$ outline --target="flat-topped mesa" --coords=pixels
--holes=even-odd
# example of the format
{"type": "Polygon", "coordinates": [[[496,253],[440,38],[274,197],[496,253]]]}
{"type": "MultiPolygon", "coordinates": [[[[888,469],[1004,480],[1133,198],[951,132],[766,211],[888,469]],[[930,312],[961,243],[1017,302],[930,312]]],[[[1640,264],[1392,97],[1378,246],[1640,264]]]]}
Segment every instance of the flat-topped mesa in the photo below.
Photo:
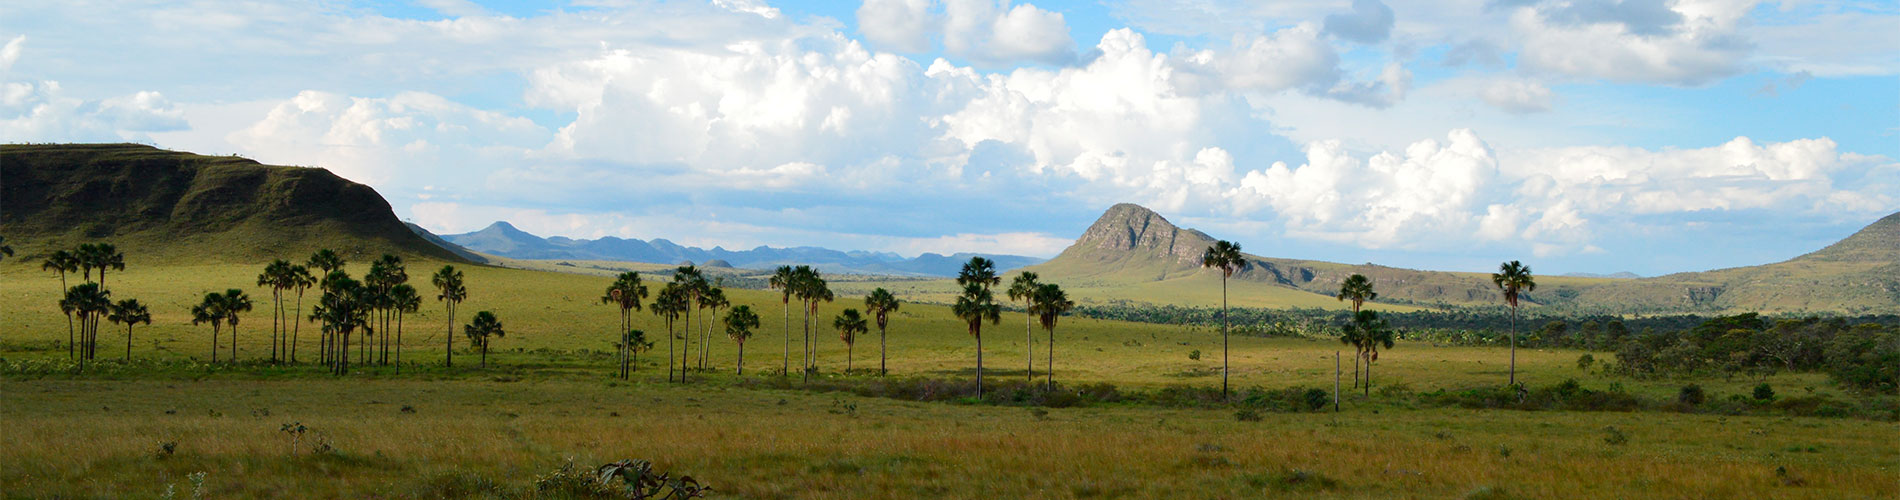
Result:
{"type": "Polygon", "coordinates": [[[1135,204],[1121,203],[1110,208],[1077,240],[1076,247],[1124,252],[1145,250],[1174,257],[1182,262],[1197,264],[1205,249],[1215,241],[1212,237],[1195,230],[1179,228],[1157,213],[1135,204]]]}

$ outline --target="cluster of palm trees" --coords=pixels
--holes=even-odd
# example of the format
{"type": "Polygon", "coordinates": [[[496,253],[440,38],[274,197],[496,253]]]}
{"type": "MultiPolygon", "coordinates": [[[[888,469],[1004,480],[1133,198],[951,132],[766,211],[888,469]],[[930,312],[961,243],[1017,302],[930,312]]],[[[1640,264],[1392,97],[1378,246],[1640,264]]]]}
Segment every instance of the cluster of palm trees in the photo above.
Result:
{"type": "MultiPolygon", "coordinates": [[[[63,293],[59,305],[69,324],[68,358],[77,360],[82,370],[88,361],[96,359],[99,328],[103,320],[126,326],[127,344],[125,359],[129,361],[134,324],[151,324],[151,316],[147,307],[134,298],[113,302],[105,281],[108,270],[125,270],[124,254],[108,243],[82,244],[71,250],[59,250],[52,253],[42,264],[42,269],[59,272],[63,293]],[[67,274],[79,273],[84,282],[68,287],[67,274]],[[92,280],[96,270],[97,281],[92,280]]],[[[0,239],[0,255],[12,256],[12,249],[0,239]]]]}
{"type": "MultiPolygon", "coordinates": [[[[993,325],[1000,322],[1001,306],[996,302],[991,288],[1001,283],[1001,278],[996,274],[994,262],[982,257],[974,257],[960,268],[956,283],[964,288],[952,307],[952,313],[965,322],[977,345],[976,391],[978,400],[982,398],[983,372],[982,323],[987,321],[993,325]]],[[[1025,376],[1033,382],[1033,323],[1039,323],[1048,335],[1049,351],[1047,389],[1053,390],[1055,329],[1059,316],[1071,310],[1075,304],[1057,284],[1040,283],[1039,276],[1032,272],[1025,271],[1016,276],[1007,292],[1012,300],[1022,301],[1025,306],[1026,343],[1025,347],[1027,362],[1025,376]]]]}
{"type": "MultiPolygon", "coordinates": [[[[1354,388],[1362,388],[1369,395],[1372,363],[1377,360],[1380,348],[1393,348],[1395,332],[1374,311],[1362,310],[1363,303],[1377,298],[1372,281],[1364,275],[1354,274],[1343,280],[1336,299],[1351,302],[1353,313],[1349,322],[1342,326],[1341,343],[1354,346],[1354,388]],[[1364,362],[1363,380],[1360,366],[1364,362]]],[[[1222,394],[1224,399],[1229,394],[1228,361],[1227,280],[1250,265],[1250,261],[1243,255],[1239,244],[1222,240],[1204,249],[1202,267],[1219,269],[1222,277],[1222,394]]],[[[1500,290],[1506,303],[1513,311],[1509,384],[1515,385],[1516,316],[1522,294],[1534,290],[1536,286],[1529,267],[1518,261],[1501,263],[1499,272],[1491,274],[1493,282],[1500,290]]],[[[1018,286],[1026,279],[1033,283],[1035,276],[1018,277],[1018,286]]],[[[1011,298],[1019,297],[1017,287],[1011,287],[1011,298]]],[[[966,287],[966,297],[977,290],[966,287]]],[[[972,321],[972,333],[978,326],[972,321]]],[[[965,282],[961,276],[958,283],[965,282]]]]}

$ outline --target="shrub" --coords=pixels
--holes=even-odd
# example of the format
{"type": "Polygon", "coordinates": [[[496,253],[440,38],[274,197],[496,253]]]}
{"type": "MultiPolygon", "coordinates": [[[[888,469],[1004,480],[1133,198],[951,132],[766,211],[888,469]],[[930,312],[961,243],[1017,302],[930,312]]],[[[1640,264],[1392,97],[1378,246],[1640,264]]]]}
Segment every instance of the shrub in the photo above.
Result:
{"type": "Polygon", "coordinates": [[[1604,440],[1607,444],[1620,446],[1625,444],[1629,441],[1627,435],[1618,428],[1614,426],[1607,426],[1603,429],[1606,433],[1604,440]]]}
{"type": "Polygon", "coordinates": [[[1258,422],[1263,419],[1262,415],[1256,410],[1252,408],[1244,408],[1236,411],[1235,416],[1238,421],[1245,422],[1258,422]]]}
{"type": "Polygon", "coordinates": [[[1775,394],[1771,386],[1766,383],[1761,383],[1754,388],[1753,393],[1754,399],[1761,401],[1770,401],[1775,399],[1775,394]]]}
{"type": "Polygon", "coordinates": [[[1325,390],[1315,388],[1306,390],[1304,394],[1304,401],[1308,410],[1313,411],[1318,411],[1325,408],[1331,401],[1331,396],[1325,390]]]}
{"type": "Polygon", "coordinates": [[[1695,406],[1703,404],[1706,400],[1706,395],[1703,389],[1699,385],[1691,384],[1681,388],[1678,394],[1677,401],[1682,404],[1690,406],[1695,406]]]}
{"type": "Polygon", "coordinates": [[[1201,358],[1201,351],[1197,349],[1191,351],[1188,356],[1189,360],[1199,361],[1201,358]]]}
{"type": "Polygon", "coordinates": [[[1581,370],[1588,370],[1595,364],[1595,360],[1592,354],[1587,353],[1580,356],[1577,361],[1577,367],[1581,370]]]}

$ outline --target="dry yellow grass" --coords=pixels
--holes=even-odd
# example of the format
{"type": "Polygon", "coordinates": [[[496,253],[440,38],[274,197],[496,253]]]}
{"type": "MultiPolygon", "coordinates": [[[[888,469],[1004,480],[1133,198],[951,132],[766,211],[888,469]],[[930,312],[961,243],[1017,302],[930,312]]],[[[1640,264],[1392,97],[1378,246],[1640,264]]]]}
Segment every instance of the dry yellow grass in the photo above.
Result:
{"type": "Polygon", "coordinates": [[[294,497],[437,496],[453,476],[485,478],[518,491],[571,456],[584,466],[634,456],[710,482],[727,498],[1255,498],[1287,494],[1320,498],[1448,498],[1492,488],[1514,498],[1892,498],[1900,494],[1894,424],[1867,421],[1645,414],[1432,410],[1267,415],[1263,422],[1238,422],[1227,411],[1136,408],[1053,409],[1041,418],[1022,408],[957,406],[826,395],[554,380],[505,383],[350,380],[150,382],[0,381],[6,431],[0,438],[8,464],[0,473],[12,496],[153,497],[191,472],[207,471],[210,497],[294,497]],[[324,457],[292,452],[278,427],[294,420],[317,430],[304,440],[328,439],[342,454],[324,457]],[[1609,425],[1628,435],[1627,444],[1606,443],[1609,425]],[[177,453],[156,457],[160,441],[176,441],[177,453]],[[1314,482],[1288,482],[1293,469],[1307,472],[1314,482]]]}

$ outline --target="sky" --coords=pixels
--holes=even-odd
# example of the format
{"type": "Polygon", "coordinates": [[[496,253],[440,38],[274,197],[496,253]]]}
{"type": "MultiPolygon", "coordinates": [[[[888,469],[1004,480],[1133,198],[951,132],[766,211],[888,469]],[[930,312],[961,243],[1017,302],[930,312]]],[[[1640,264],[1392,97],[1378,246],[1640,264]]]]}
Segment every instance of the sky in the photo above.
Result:
{"type": "Polygon", "coordinates": [[[1259,255],[1481,272],[1520,259],[1541,273],[1629,271],[1649,275],[1775,262],[1810,252],[1900,208],[1900,4],[1885,1],[1603,0],[1086,1],[904,0],[769,2],[764,0],[487,2],[462,0],[0,2],[0,140],[7,142],[131,142],[279,164],[323,167],[382,192],[399,216],[441,234],[469,232],[503,219],[539,236],[661,238],[700,247],[810,246],[916,254],[969,251],[1053,257],[1113,203],[1134,202],[1259,255]]]}

